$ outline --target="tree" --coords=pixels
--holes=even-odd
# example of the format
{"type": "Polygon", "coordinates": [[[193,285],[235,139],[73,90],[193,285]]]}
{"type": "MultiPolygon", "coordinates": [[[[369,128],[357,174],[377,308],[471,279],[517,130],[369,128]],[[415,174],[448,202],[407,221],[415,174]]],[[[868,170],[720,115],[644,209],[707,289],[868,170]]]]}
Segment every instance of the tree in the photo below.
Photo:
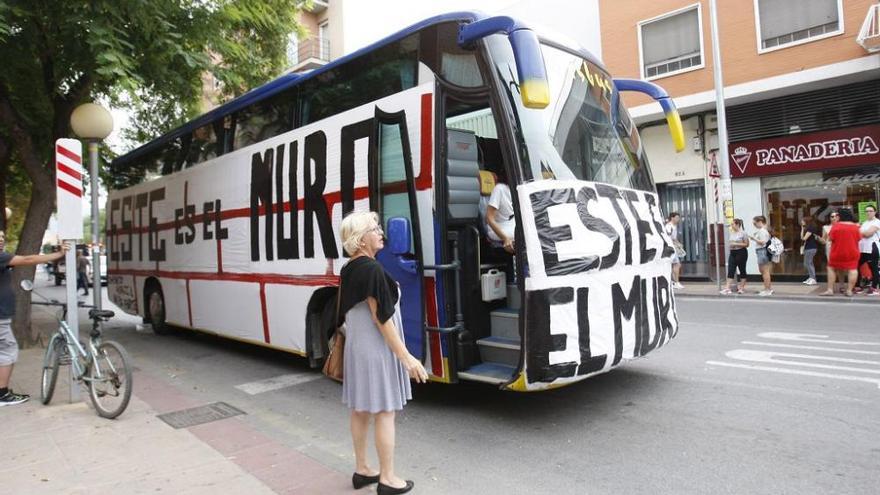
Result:
{"type": "MultiPolygon", "coordinates": [[[[6,0],[0,3],[0,60],[4,60],[4,70],[0,72],[0,140],[9,146],[13,162],[24,170],[31,182],[31,195],[16,253],[36,253],[54,206],[55,188],[53,145],[57,138],[70,137],[69,118],[74,108],[85,101],[104,100],[115,106],[129,106],[134,113],[135,134],[155,136],[197,113],[203,75],[209,73],[221,81],[226,95],[236,95],[277,75],[285,62],[285,50],[289,34],[303,30],[297,23],[298,11],[304,6],[302,0],[251,0],[245,3],[228,0],[103,0],[58,2],[47,0],[6,0]]],[[[22,346],[30,346],[38,339],[30,327],[30,299],[18,292],[14,332],[22,346]]],[[[15,269],[14,282],[33,277],[34,269],[15,269]]]]}

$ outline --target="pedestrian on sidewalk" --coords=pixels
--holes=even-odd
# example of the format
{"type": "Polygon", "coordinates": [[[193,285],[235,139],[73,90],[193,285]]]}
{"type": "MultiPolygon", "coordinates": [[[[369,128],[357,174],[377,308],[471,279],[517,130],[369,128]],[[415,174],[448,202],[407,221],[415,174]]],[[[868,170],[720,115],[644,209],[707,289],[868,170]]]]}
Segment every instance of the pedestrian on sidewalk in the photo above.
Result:
{"type": "Polygon", "coordinates": [[[29,399],[29,395],[14,393],[9,387],[9,383],[15,362],[18,356],[18,345],[12,330],[11,324],[15,308],[15,296],[13,290],[11,276],[11,268],[18,266],[29,266],[53,261],[62,257],[69,248],[65,244],[58,252],[44,255],[15,255],[5,252],[5,232],[0,230],[0,407],[18,404],[25,402],[29,399]]]}
{"type": "Polygon", "coordinates": [[[865,207],[865,212],[867,216],[867,220],[861,224],[861,229],[862,238],[859,242],[860,257],[859,264],[859,270],[863,265],[867,264],[871,275],[871,282],[864,292],[865,295],[874,296],[880,295],[880,273],[878,273],[878,258],[880,258],[880,220],[876,215],[876,206],[872,204],[865,207]]]}
{"type": "Polygon", "coordinates": [[[669,214],[665,228],[666,232],[672,240],[675,251],[672,258],[672,270],[673,288],[678,290],[686,288],[680,282],[680,275],[682,258],[686,257],[686,252],[679,238],[679,233],[678,226],[681,220],[681,215],[677,212],[673,212],[669,214]]]}
{"type": "Polygon", "coordinates": [[[862,237],[859,226],[855,221],[852,210],[845,208],[838,210],[839,220],[832,227],[829,233],[829,238],[831,242],[831,251],[828,262],[828,285],[827,290],[819,295],[826,296],[834,296],[834,291],[836,276],[835,270],[843,270],[847,272],[847,288],[845,292],[846,296],[852,296],[857,277],[857,270],[860,257],[859,248],[859,241],[862,237]]]}
{"type": "Polygon", "coordinates": [[[814,260],[819,245],[818,240],[820,235],[819,230],[812,216],[805,216],[801,221],[801,228],[802,252],[804,259],[804,266],[808,275],[808,279],[802,282],[807,285],[815,285],[817,284],[814,260]]]}
{"type": "Polygon", "coordinates": [[[77,293],[80,288],[84,290],[84,296],[89,296],[88,285],[88,276],[87,274],[90,264],[85,247],[81,252],[77,250],[76,267],[76,275],[77,293]]]}
{"type": "MultiPolygon", "coordinates": [[[[832,211],[829,215],[829,223],[823,226],[823,232],[821,240],[825,247],[826,262],[831,259],[830,256],[832,246],[832,242],[829,235],[831,229],[839,220],[839,213],[836,211],[832,211]]],[[[831,287],[836,293],[838,288],[837,285],[840,284],[840,292],[845,293],[845,272],[836,270],[835,279],[837,282],[831,287]]],[[[829,268],[826,264],[826,270],[831,271],[835,269],[829,268]]]]}
{"type": "Polygon", "coordinates": [[[413,489],[414,482],[397,477],[394,470],[395,412],[401,410],[411,397],[410,378],[424,384],[428,378],[427,372],[419,360],[410,354],[405,345],[399,302],[400,296],[398,284],[387,274],[374,256],[384,247],[383,232],[378,223],[378,215],[373,212],[354,212],[343,219],[340,231],[344,249],[352,258],[341,270],[337,326],[345,324],[342,400],[351,410],[350,424],[356,464],[352,480],[353,488],[358,489],[373,483],[378,483],[377,493],[381,495],[405,493],[413,489]],[[372,470],[367,462],[367,438],[371,418],[374,422],[376,447],[379,459],[379,471],[372,470]]]}
{"type": "Polygon", "coordinates": [[[743,294],[745,290],[747,281],[746,267],[748,258],[748,247],[750,243],[749,238],[744,229],[743,220],[735,218],[731,224],[730,243],[730,251],[727,266],[727,285],[720,293],[727,295],[733,293],[733,287],[737,270],[739,271],[739,279],[736,291],[739,294],[743,294]]]}
{"type": "Polygon", "coordinates": [[[759,215],[753,218],[753,225],[756,229],[755,233],[749,237],[756,245],[756,259],[762,278],[764,289],[758,293],[761,296],[768,296],[773,295],[771,275],[771,257],[767,249],[771,239],[771,235],[767,227],[766,217],[759,215]]]}

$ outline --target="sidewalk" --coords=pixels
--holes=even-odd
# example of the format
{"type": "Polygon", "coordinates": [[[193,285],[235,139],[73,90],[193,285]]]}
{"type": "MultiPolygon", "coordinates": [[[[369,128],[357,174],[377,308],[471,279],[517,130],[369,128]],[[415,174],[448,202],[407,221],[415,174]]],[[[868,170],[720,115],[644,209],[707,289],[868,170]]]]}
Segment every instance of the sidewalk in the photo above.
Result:
{"type": "MultiPolygon", "coordinates": [[[[53,399],[49,406],[41,405],[39,395],[43,348],[22,350],[10,386],[33,397],[25,404],[0,408],[0,436],[3,446],[0,452],[0,476],[3,480],[0,492],[28,494],[149,494],[161,493],[184,494],[325,494],[348,493],[352,491],[348,477],[261,433],[237,416],[180,429],[173,428],[158,418],[158,414],[202,405],[168,384],[135,367],[133,396],[127,410],[116,420],[103,419],[94,414],[84,389],[79,403],[69,403],[68,370],[62,367],[53,399]]],[[[55,323],[47,315],[34,311],[34,324],[53,327],[55,323]]]]}
{"type": "Polygon", "coordinates": [[[720,294],[717,283],[706,281],[690,281],[682,280],[685,289],[675,291],[676,297],[691,298],[723,298],[773,300],[791,300],[836,303],[853,303],[876,304],[880,307],[880,296],[867,296],[859,294],[849,297],[842,294],[828,297],[818,295],[827,289],[825,282],[812,286],[808,286],[801,283],[789,282],[774,282],[772,286],[774,292],[772,296],[759,296],[758,292],[764,288],[760,282],[749,282],[746,289],[745,294],[738,294],[724,295],[720,294]]]}

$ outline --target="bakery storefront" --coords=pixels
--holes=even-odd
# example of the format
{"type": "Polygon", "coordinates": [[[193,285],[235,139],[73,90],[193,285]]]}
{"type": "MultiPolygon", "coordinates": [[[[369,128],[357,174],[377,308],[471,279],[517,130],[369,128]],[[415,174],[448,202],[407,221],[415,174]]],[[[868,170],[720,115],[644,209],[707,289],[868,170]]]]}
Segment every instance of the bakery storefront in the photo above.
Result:
{"type": "MultiPolygon", "coordinates": [[[[819,132],[791,134],[783,137],[731,143],[729,149],[735,213],[744,219],[748,232],[752,233],[751,219],[754,215],[765,214],[774,233],[784,241],[786,253],[781,262],[773,267],[773,274],[801,278],[806,276],[803,260],[800,221],[807,216],[813,217],[820,228],[829,223],[829,213],[839,208],[850,208],[864,221],[864,206],[880,202],[880,125],[869,125],[819,132]]],[[[820,248],[814,261],[818,274],[825,274],[826,260],[824,249],[820,248]]],[[[753,267],[749,273],[757,273],[753,267]]]]}

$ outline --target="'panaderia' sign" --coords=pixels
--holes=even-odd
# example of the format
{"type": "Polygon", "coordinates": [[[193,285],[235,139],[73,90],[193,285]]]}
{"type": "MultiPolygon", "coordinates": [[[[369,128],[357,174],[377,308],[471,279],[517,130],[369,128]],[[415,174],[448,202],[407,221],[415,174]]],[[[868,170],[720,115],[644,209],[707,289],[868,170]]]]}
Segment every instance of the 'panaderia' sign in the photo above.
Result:
{"type": "Polygon", "coordinates": [[[543,180],[517,186],[527,252],[528,272],[525,279],[526,328],[524,368],[519,378],[508,387],[515,390],[538,390],[573,382],[613,368],[625,360],[642,356],[661,346],[676,335],[678,327],[671,281],[671,258],[675,250],[663,227],[663,220],[656,194],[592,182],[573,180],[543,180]]]}
{"type": "Polygon", "coordinates": [[[729,146],[732,177],[742,177],[771,175],[837,168],[880,164],[880,124],[829,131],[792,135],[779,138],[733,143],[729,146]]]}

